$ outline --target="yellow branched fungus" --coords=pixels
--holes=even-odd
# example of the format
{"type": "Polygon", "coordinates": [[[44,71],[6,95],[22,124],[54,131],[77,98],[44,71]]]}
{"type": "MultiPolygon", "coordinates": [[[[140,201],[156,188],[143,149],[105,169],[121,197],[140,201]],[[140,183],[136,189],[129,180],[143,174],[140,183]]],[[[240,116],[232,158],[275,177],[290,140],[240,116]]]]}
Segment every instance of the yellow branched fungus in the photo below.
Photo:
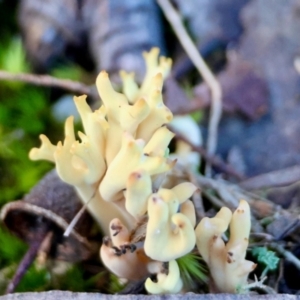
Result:
{"type": "Polygon", "coordinates": [[[245,200],[241,200],[239,205],[233,214],[224,206],[214,218],[203,218],[196,229],[197,243],[198,250],[209,267],[213,282],[216,288],[219,292],[236,293],[238,288],[244,287],[247,283],[248,274],[257,266],[252,262],[245,259],[251,223],[250,216],[250,209],[249,205],[245,200]],[[228,228],[229,225],[230,237],[226,245],[221,236],[228,228]]]}
{"type": "Polygon", "coordinates": [[[67,119],[65,125],[65,138],[63,142],[59,142],[56,146],[51,143],[46,136],[41,135],[42,144],[40,148],[35,148],[30,151],[30,158],[34,160],[45,159],[54,162],[59,175],[63,181],[73,185],[90,212],[99,223],[103,231],[107,234],[110,221],[115,218],[120,219],[130,231],[135,225],[136,213],[125,209],[125,198],[123,192],[126,188],[130,175],[135,172],[146,172],[148,177],[171,170],[173,164],[165,155],[169,143],[173,135],[164,125],[172,120],[172,113],[162,102],[162,90],[163,80],[169,72],[171,67],[171,60],[166,58],[158,58],[159,50],[155,48],[148,53],[144,54],[147,68],[147,73],[140,89],[134,81],[133,75],[121,72],[123,80],[125,94],[119,93],[114,90],[106,72],[101,72],[96,81],[97,88],[103,104],[98,110],[92,111],[86,102],[86,96],[74,97],[75,103],[80,115],[84,129],[84,133],[80,132],[78,134],[80,141],[76,140],[73,123],[73,116],[67,119]]]}
{"type": "MultiPolygon", "coordinates": [[[[57,172],[62,180],[74,186],[78,194],[106,235],[100,253],[103,263],[118,276],[130,280],[146,279],[153,271],[151,266],[160,266],[155,270],[157,282],[148,278],[145,285],[149,293],[176,293],[182,289],[182,282],[176,259],[194,250],[197,234],[197,244],[199,251],[209,266],[216,285],[220,291],[234,292],[237,286],[246,282],[248,274],[255,266],[244,259],[250,228],[250,212],[246,202],[242,201],[237,211],[232,215],[229,209],[224,208],[212,219],[204,218],[197,227],[196,234],[194,229],[196,221],[194,205],[189,199],[198,188],[191,183],[185,182],[167,188],[163,184],[163,178],[173,167],[176,161],[172,161],[168,156],[168,145],[174,135],[166,126],[172,119],[172,112],[163,104],[162,93],[163,81],[170,71],[171,59],[157,57],[160,52],[156,48],[144,54],[147,72],[140,88],[136,83],[132,73],[120,72],[123,83],[123,93],[116,92],[113,87],[106,72],[101,72],[97,78],[96,85],[103,104],[99,109],[93,111],[86,102],[86,96],[73,97],[82,121],[84,132],[78,132],[78,140],[74,131],[72,115],[65,121],[65,138],[54,146],[45,135],[40,135],[42,146],[31,150],[29,155],[32,160],[44,159],[55,163],[57,172]],[[131,241],[131,232],[138,222],[146,222],[145,239],[134,245],[131,241]],[[226,229],[230,223],[231,237],[226,246],[220,236],[226,229]],[[167,271],[160,267],[168,265],[167,271]]],[[[184,156],[189,149],[184,145],[184,156]]]]}

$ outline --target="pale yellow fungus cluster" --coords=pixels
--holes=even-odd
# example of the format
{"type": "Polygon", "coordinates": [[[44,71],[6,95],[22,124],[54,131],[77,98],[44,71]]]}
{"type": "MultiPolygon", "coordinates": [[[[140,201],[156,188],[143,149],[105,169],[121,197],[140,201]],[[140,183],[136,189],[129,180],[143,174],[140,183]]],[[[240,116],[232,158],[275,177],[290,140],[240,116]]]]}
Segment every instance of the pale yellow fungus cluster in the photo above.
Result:
{"type": "Polygon", "coordinates": [[[133,74],[120,73],[123,83],[123,94],[115,91],[106,72],[101,72],[96,81],[97,88],[103,104],[98,110],[92,111],[86,101],[86,96],[73,97],[83,125],[84,132],[78,132],[79,141],[76,139],[72,115],[65,121],[65,139],[54,146],[44,134],[40,136],[43,145],[30,151],[30,158],[34,160],[45,159],[54,162],[58,173],[62,180],[74,186],[79,195],[106,235],[100,253],[103,263],[118,276],[130,280],[146,279],[151,274],[156,273],[156,280],[148,278],[145,285],[149,293],[180,293],[182,282],[176,259],[192,251],[196,244],[208,265],[213,267],[211,272],[217,286],[225,291],[233,291],[236,284],[244,283],[250,270],[244,263],[244,259],[247,243],[245,239],[249,235],[250,219],[248,209],[241,215],[246,218],[246,229],[241,233],[236,231],[236,225],[232,225],[230,242],[225,246],[219,235],[226,230],[229,223],[235,224],[238,216],[231,217],[231,212],[225,208],[213,219],[203,219],[195,231],[196,220],[194,205],[189,199],[198,188],[191,183],[184,182],[167,189],[163,184],[166,173],[171,171],[176,161],[168,157],[168,145],[174,135],[166,126],[172,119],[172,112],[163,104],[162,93],[163,81],[170,71],[172,60],[162,57],[158,58],[159,51],[155,48],[144,54],[147,72],[141,87],[136,84],[133,74]],[[136,225],[145,222],[145,239],[132,244],[131,235],[136,225]],[[229,255],[232,259],[232,264],[227,267],[229,255]],[[218,266],[221,267],[220,276],[216,274],[218,266]],[[234,275],[228,284],[231,270],[234,275]],[[222,276],[226,276],[226,283],[222,283],[222,276]],[[214,247],[214,241],[223,247],[214,247]],[[236,276],[243,276],[243,280],[238,280],[236,276]],[[213,225],[221,223],[220,227],[213,225]]]}
{"type": "Polygon", "coordinates": [[[167,261],[173,260],[190,252],[195,246],[196,240],[194,232],[195,220],[195,213],[193,204],[188,199],[194,192],[196,188],[192,183],[182,183],[171,189],[160,188],[157,193],[152,194],[148,200],[148,222],[144,247],[147,255],[154,260],[167,261]],[[185,209],[188,205],[190,208],[185,209]],[[165,243],[166,239],[169,243],[165,243]]]}
{"type": "Polygon", "coordinates": [[[142,209],[141,205],[134,196],[137,192],[142,194],[144,205],[151,189],[151,181],[150,177],[170,170],[174,164],[165,155],[168,145],[174,135],[164,125],[172,120],[172,113],[162,102],[162,90],[163,80],[170,70],[171,60],[163,57],[158,60],[158,49],[153,49],[152,51],[144,54],[147,66],[147,74],[140,89],[134,81],[133,75],[122,72],[124,94],[115,91],[106,72],[101,72],[96,81],[97,88],[103,104],[98,110],[92,111],[86,101],[86,96],[74,97],[75,103],[83,124],[84,133],[78,132],[80,141],[76,140],[72,116],[67,119],[65,125],[65,138],[63,142],[59,142],[56,146],[51,143],[46,136],[41,135],[42,147],[32,149],[30,153],[30,159],[45,159],[54,162],[59,175],[62,180],[74,186],[90,212],[100,224],[103,231],[108,234],[109,230],[108,225],[112,219],[118,218],[131,230],[135,225],[135,216],[130,213],[140,209],[142,215],[147,211],[142,209]],[[132,188],[132,173],[141,173],[148,178],[148,190],[132,188]],[[125,198],[124,193],[127,189],[127,184],[129,197],[125,198]]]}
{"type": "Polygon", "coordinates": [[[244,287],[247,283],[248,274],[257,266],[252,262],[245,259],[251,225],[249,204],[245,200],[241,200],[239,205],[233,214],[228,208],[224,207],[219,211],[215,217],[211,218],[206,217],[202,219],[196,229],[197,243],[197,247],[201,255],[209,267],[210,273],[217,291],[229,293],[236,293],[238,288],[244,287]],[[225,245],[221,235],[229,228],[230,235],[229,240],[225,245]]]}

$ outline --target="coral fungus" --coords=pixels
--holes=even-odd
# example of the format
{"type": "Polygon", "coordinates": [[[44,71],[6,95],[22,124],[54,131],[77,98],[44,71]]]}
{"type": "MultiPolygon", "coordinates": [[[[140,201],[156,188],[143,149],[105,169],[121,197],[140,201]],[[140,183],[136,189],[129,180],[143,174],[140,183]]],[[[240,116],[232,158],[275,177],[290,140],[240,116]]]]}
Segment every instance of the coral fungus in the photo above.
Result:
{"type": "MultiPolygon", "coordinates": [[[[41,135],[42,147],[32,149],[29,155],[32,160],[45,159],[54,162],[58,173],[62,180],[74,186],[83,202],[87,204],[88,209],[98,222],[105,233],[109,233],[109,224],[112,219],[117,218],[131,230],[135,224],[135,212],[129,211],[124,207],[131,207],[130,202],[135,201],[129,196],[127,204],[124,193],[134,173],[143,172],[148,176],[153,176],[170,170],[173,164],[165,155],[169,143],[173,135],[164,125],[171,121],[172,113],[162,102],[162,90],[163,80],[170,70],[172,60],[162,57],[158,60],[159,49],[155,48],[144,54],[147,70],[144,82],[139,89],[135,83],[132,75],[122,72],[124,94],[116,92],[113,88],[107,73],[102,71],[97,78],[96,83],[103,104],[98,110],[92,111],[86,102],[86,96],[73,97],[83,124],[84,133],[78,132],[80,141],[76,140],[73,124],[73,116],[67,119],[65,125],[65,138],[63,142],[59,142],[56,146],[51,143],[46,136],[41,135]]],[[[133,190],[129,187],[129,194],[133,190]]],[[[152,187],[148,186],[148,190],[152,187]]]]}
{"type": "Polygon", "coordinates": [[[197,243],[198,250],[209,267],[213,282],[218,292],[235,293],[240,288],[247,284],[248,274],[257,267],[252,261],[245,260],[246,250],[247,250],[251,224],[250,217],[250,209],[249,205],[245,200],[241,200],[239,205],[233,214],[228,208],[223,207],[214,218],[203,218],[196,229],[197,243]],[[226,245],[220,236],[227,230],[228,226],[230,227],[230,238],[226,245]]]}
{"type": "Polygon", "coordinates": [[[236,223],[239,217],[237,211],[232,218],[229,210],[224,208],[215,218],[202,220],[195,233],[194,227],[196,222],[194,205],[189,199],[198,188],[191,183],[179,181],[169,188],[164,183],[165,176],[173,167],[176,161],[170,160],[168,145],[174,135],[166,126],[172,119],[172,113],[164,104],[162,98],[163,81],[170,71],[171,60],[163,57],[158,58],[159,50],[155,48],[144,54],[147,72],[144,81],[140,87],[135,83],[133,74],[120,73],[123,83],[123,94],[115,91],[106,72],[101,72],[96,81],[97,88],[103,104],[99,109],[93,111],[86,102],[86,96],[73,97],[83,124],[84,132],[78,132],[79,141],[75,135],[72,115],[65,121],[65,139],[54,146],[44,134],[40,136],[42,143],[41,147],[32,149],[29,157],[34,160],[45,159],[55,163],[57,172],[62,180],[74,186],[78,194],[105,234],[100,252],[104,264],[119,277],[134,280],[146,279],[146,289],[151,293],[172,293],[181,291],[182,283],[176,259],[185,255],[194,249],[197,235],[197,243],[200,253],[212,268],[212,275],[221,291],[234,291],[236,284],[244,283],[253,265],[244,260],[249,230],[249,209],[242,201],[243,216],[247,214],[244,233],[238,232],[236,223]],[[142,221],[145,225],[144,239],[132,243],[132,230],[142,221]],[[220,234],[226,230],[230,221],[232,237],[226,247],[220,239],[220,234]],[[217,267],[221,267],[221,275],[217,275],[217,267]],[[216,235],[215,244],[209,248],[216,235]],[[233,264],[227,263],[230,258],[233,264]],[[157,280],[153,281],[153,275],[157,280]]]}

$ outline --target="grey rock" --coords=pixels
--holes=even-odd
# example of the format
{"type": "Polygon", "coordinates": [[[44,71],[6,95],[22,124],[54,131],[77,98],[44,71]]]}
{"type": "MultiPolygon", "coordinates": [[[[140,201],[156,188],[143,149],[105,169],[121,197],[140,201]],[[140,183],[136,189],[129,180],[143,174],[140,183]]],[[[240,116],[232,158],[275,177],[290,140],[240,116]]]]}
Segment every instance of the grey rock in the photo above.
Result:
{"type": "Polygon", "coordinates": [[[269,113],[256,122],[250,122],[236,116],[223,118],[220,128],[219,152],[226,155],[233,146],[239,148],[245,161],[247,175],[251,176],[292,166],[300,163],[300,144],[299,140],[300,126],[299,118],[300,112],[300,104],[298,98],[300,94],[300,77],[294,67],[294,61],[300,49],[300,41],[297,37],[300,31],[300,2],[296,0],[279,1],[275,0],[266,1],[262,0],[253,0],[242,10],[242,20],[245,31],[237,49],[237,54],[253,65],[267,82],[269,93],[269,113]]]}
{"type": "Polygon", "coordinates": [[[190,293],[185,294],[161,295],[109,295],[97,293],[74,293],[66,291],[48,291],[50,292],[32,293],[28,293],[12,294],[0,297],[0,300],[54,300],[58,299],[71,300],[87,300],[85,299],[94,300],[145,300],[143,299],[156,300],[160,299],[169,300],[194,300],[198,299],[205,300],[273,300],[299,300],[300,296],[283,294],[273,295],[246,295],[224,294],[208,294],[202,295],[190,293]]]}

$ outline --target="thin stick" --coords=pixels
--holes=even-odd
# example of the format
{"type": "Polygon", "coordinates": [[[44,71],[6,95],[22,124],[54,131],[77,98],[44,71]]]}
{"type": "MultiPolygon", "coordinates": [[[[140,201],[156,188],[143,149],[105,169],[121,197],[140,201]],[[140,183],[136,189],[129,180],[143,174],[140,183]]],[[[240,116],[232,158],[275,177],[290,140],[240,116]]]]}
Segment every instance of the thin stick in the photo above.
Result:
{"type": "Polygon", "coordinates": [[[192,143],[183,135],[178,132],[178,131],[174,130],[172,126],[168,126],[171,131],[176,134],[176,138],[180,139],[186,143],[191,146],[192,150],[199,153],[204,159],[207,162],[211,165],[216,167],[217,168],[221,171],[229,175],[234,177],[239,180],[244,180],[242,179],[246,177],[244,175],[240,173],[231,166],[227,164],[220,158],[216,156],[214,156],[208,153],[203,147],[199,146],[197,146],[192,143]]]}
{"type": "Polygon", "coordinates": [[[68,237],[73,230],[76,225],[83,214],[86,211],[88,203],[89,202],[85,203],[75,216],[72,220],[70,224],[68,226],[63,235],[64,237],[68,237]]]}
{"type": "Polygon", "coordinates": [[[300,179],[300,165],[290,167],[283,169],[281,169],[262,174],[249,178],[239,184],[242,188],[250,190],[260,189],[264,188],[279,187],[290,185],[299,181],[300,179]]]}
{"type": "Polygon", "coordinates": [[[85,94],[91,96],[95,96],[95,92],[93,87],[83,84],[83,83],[70,80],[56,78],[48,75],[39,75],[27,73],[20,73],[16,74],[2,70],[0,70],[0,80],[15,81],[19,81],[33,84],[39,86],[55,87],[64,89],[74,93],[85,94]]]}
{"type": "MultiPolygon", "coordinates": [[[[221,116],[222,110],[222,94],[221,87],[219,83],[207,65],[198,51],[197,48],[188,34],[184,27],[180,16],[173,7],[168,0],[157,0],[157,1],[171,25],[181,44],[199,72],[211,90],[212,99],[208,129],[207,151],[211,156],[215,153],[217,145],[218,133],[218,127],[221,116]]],[[[206,175],[209,176],[211,175],[211,168],[210,164],[207,164],[206,169],[206,175]]]]}
{"type": "Polygon", "coordinates": [[[269,243],[270,247],[276,251],[277,253],[282,255],[285,259],[295,265],[298,270],[300,270],[300,261],[294,254],[287,250],[281,245],[277,243],[269,243]]]}
{"type": "MultiPolygon", "coordinates": [[[[205,211],[202,197],[200,189],[193,194],[192,199],[193,202],[195,207],[196,213],[198,220],[197,219],[198,223],[204,216],[205,218],[205,211]]],[[[189,179],[190,182],[197,186],[197,180],[192,172],[188,171],[187,170],[187,175],[189,179]]]]}
{"type": "Polygon", "coordinates": [[[40,228],[35,240],[31,244],[28,250],[21,261],[13,277],[9,283],[6,290],[5,294],[9,294],[13,293],[23,277],[26,272],[34,260],[41,245],[44,240],[47,233],[48,228],[49,227],[45,226],[42,228],[40,228]]]}
{"type": "Polygon", "coordinates": [[[208,192],[207,190],[203,189],[202,192],[203,195],[210,200],[211,203],[218,208],[222,208],[224,206],[224,202],[223,202],[217,197],[208,192]]]}
{"type": "Polygon", "coordinates": [[[90,198],[82,207],[77,213],[74,217],[71,222],[66,229],[63,235],[64,237],[68,237],[73,230],[76,225],[83,214],[86,210],[88,206],[93,199],[96,193],[96,189],[93,194],[90,198]]]}

